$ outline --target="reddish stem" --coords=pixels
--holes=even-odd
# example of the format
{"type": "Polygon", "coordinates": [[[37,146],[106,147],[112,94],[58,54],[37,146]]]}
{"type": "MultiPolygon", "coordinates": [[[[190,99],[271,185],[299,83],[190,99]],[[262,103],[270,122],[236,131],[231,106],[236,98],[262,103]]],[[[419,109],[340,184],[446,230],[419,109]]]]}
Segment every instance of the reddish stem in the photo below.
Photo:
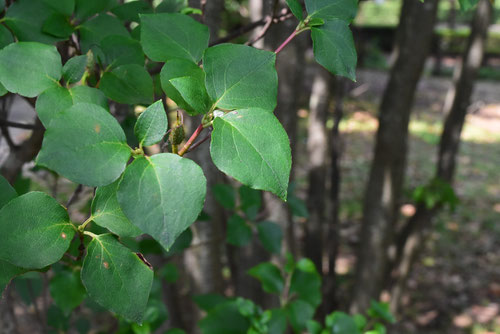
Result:
{"type": "Polygon", "coordinates": [[[186,153],[193,143],[203,130],[204,129],[203,124],[200,124],[183,147],[179,152],[178,154],[179,156],[183,156],[186,153]]]}
{"type": "Polygon", "coordinates": [[[297,31],[295,29],[292,34],[276,49],[275,54],[277,54],[283,50],[297,35],[297,31]]]}

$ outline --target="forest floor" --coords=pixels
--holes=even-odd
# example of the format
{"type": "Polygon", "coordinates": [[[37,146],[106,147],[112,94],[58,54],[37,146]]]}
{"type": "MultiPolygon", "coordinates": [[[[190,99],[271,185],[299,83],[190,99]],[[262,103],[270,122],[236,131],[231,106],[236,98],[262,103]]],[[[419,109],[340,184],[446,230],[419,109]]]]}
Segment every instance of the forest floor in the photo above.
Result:
{"type": "MultiPolygon", "coordinates": [[[[455,190],[460,201],[456,209],[443,211],[436,220],[432,236],[412,273],[396,331],[401,334],[419,333],[446,334],[464,333],[473,334],[500,333],[500,93],[500,83],[491,81],[480,81],[477,85],[463,133],[455,185],[455,190]]],[[[362,198],[370,163],[375,132],[377,125],[376,113],[387,78],[387,73],[375,71],[360,71],[357,82],[346,105],[346,118],[341,127],[344,138],[344,153],[342,163],[342,208],[343,234],[348,242],[344,245],[340,263],[352,263],[352,249],[349,245],[349,239],[353,236],[360,219],[362,198]]],[[[410,129],[408,167],[405,188],[405,203],[402,208],[401,216],[410,215],[414,209],[411,199],[412,192],[418,186],[425,185],[434,175],[437,149],[443,118],[442,108],[451,82],[449,78],[434,78],[426,77],[419,83],[410,129]]]]}

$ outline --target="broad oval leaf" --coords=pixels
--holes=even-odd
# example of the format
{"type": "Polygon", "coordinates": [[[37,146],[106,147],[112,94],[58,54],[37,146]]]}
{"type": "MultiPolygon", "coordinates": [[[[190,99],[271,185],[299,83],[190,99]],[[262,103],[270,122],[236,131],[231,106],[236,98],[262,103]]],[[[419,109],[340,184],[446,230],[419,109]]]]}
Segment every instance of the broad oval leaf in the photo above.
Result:
{"type": "Polygon", "coordinates": [[[58,13],[54,13],[48,17],[44,22],[42,28],[42,32],[46,33],[55,37],[66,39],[73,33],[74,29],[70,22],[70,18],[66,15],[58,13]]]}
{"type": "Polygon", "coordinates": [[[5,25],[12,31],[19,41],[34,41],[47,44],[51,44],[56,42],[61,39],[48,35],[42,32],[42,27],[44,22],[49,16],[55,12],[48,3],[49,1],[18,0],[11,3],[5,15],[5,25]]]}
{"type": "Polygon", "coordinates": [[[333,74],[340,75],[355,81],[356,75],[355,71],[356,67],[357,59],[356,51],[351,31],[348,25],[345,21],[335,19],[327,21],[323,26],[311,28],[314,47],[314,54],[317,61],[320,64],[333,74]]]}
{"type": "Polygon", "coordinates": [[[1,208],[11,200],[16,197],[17,197],[17,193],[14,189],[4,177],[0,175],[0,208],[1,208]]]}
{"type": "Polygon", "coordinates": [[[179,58],[189,60],[195,63],[198,63],[204,51],[208,46],[209,38],[209,32],[208,27],[199,23],[187,15],[172,13],[160,13],[158,14],[148,14],[140,15],[141,23],[141,43],[145,53],[151,60],[165,62],[172,59],[179,58]]]}
{"type": "Polygon", "coordinates": [[[253,233],[251,228],[243,218],[236,214],[230,217],[227,223],[226,241],[230,244],[236,246],[241,247],[247,245],[251,240],[253,236],[253,233]]]}
{"type": "Polygon", "coordinates": [[[131,154],[131,150],[126,143],[126,138],[122,129],[114,117],[101,107],[91,104],[80,103],[62,112],[52,120],[44,136],[41,150],[37,158],[37,163],[55,171],[74,182],[92,186],[102,186],[112,183],[121,175],[131,154]]]}
{"type": "Polygon", "coordinates": [[[8,91],[28,97],[35,97],[48,88],[58,85],[58,82],[61,77],[62,70],[61,57],[54,46],[33,42],[21,42],[11,44],[0,50],[0,81],[8,91]]]}
{"type": "MultiPolygon", "coordinates": [[[[130,36],[129,32],[118,18],[107,14],[100,14],[85,22],[79,27],[80,37],[80,44],[81,50],[85,53],[94,47],[100,45],[102,40],[106,37],[112,35],[130,36]]],[[[104,0],[96,0],[100,2],[104,0]]],[[[90,0],[82,0],[85,1],[92,1],[90,0]]]]}
{"type": "Polygon", "coordinates": [[[37,99],[35,108],[39,118],[44,126],[48,127],[51,121],[62,112],[68,109],[72,106],[79,103],[85,103],[94,104],[102,107],[108,109],[107,99],[101,91],[95,88],[84,86],[76,86],[68,90],[65,87],[57,86],[44,91],[37,99]]]}
{"type": "Polygon", "coordinates": [[[266,110],[258,109],[245,109],[230,112],[221,117],[216,117],[213,124],[214,129],[211,142],[210,151],[213,162],[223,172],[233,177],[248,186],[255,189],[271,191],[284,200],[286,200],[291,164],[291,150],[287,134],[275,116],[266,110]]]}
{"type": "Polygon", "coordinates": [[[126,36],[116,35],[111,35],[102,39],[101,44],[101,49],[105,57],[104,61],[106,65],[110,66],[112,69],[123,65],[131,64],[144,65],[145,59],[141,44],[136,40],[126,36]]]}
{"type": "Polygon", "coordinates": [[[353,20],[356,15],[358,5],[356,0],[305,0],[306,9],[310,17],[315,18],[319,18],[327,20],[334,19],[340,19],[349,22],[353,20]]]}
{"type": "Polygon", "coordinates": [[[249,275],[257,279],[261,282],[263,290],[269,293],[274,293],[279,294],[283,289],[285,283],[283,277],[279,268],[273,264],[269,262],[263,262],[254,267],[251,268],[248,272],[249,275]]]}
{"type": "Polygon", "coordinates": [[[118,186],[121,179],[120,179],[109,185],[97,188],[91,207],[92,219],[96,224],[106,228],[115,234],[121,237],[134,237],[140,235],[141,231],[137,227],[132,224],[124,214],[118,202],[116,193],[117,193],[118,186]]]}
{"type": "Polygon", "coordinates": [[[76,56],[69,59],[64,65],[62,70],[63,74],[62,74],[65,81],[70,84],[77,82],[81,80],[85,72],[87,65],[88,60],[86,55],[82,55],[80,56],[76,56]]]}
{"type": "Polygon", "coordinates": [[[102,90],[107,97],[117,102],[127,104],[148,104],[152,103],[154,90],[153,87],[153,81],[151,77],[144,67],[136,64],[130,64],[118,67],[109,72],[105,72],[101,80],[99,88],[102,90]]]}
{"type": "Polygon", "coordinates": [[[8,29],[5,26],[1,25],[0,26],[0,49],[1,49],[10,44],[14,42],[14,39],[12,35],[8,29]]]}
{"type": "Polygon", "coordinates": [[[87,253],[83,263],[81,275],[82,281],[90,297],[102,306],[122,316],[128,320],[139,323],[142,321],[149,297],[153,279],[153,270],[134,253],[120,243],[110,234],[102,234],[94,237],[88,246],[87,253]]]}
{"type": "Polygon", "coordinates": [[[49,284],[50,294],[55,303],[65,314],[69,315],[73,309],[77,307],[82,303],[86,296],[86,292],[84,288],[78,271],[73,271],[64,270],[56,272],[55,276],[51,279],[49,284]]]}
{"type": "Polygon", "coordinates": [[[139,117],[134,128],[134,132],[141,146],[150,146],[155,144],[162,140],[166,133],[168,126],[168,121],[162,100],[159,100],[147,108],[139,117]]]}
{"type": "Polygon", "coordinates": [[[195,112],[187,112],[191,115],[194,115],[207,113],[210,109],[212,105],[210,98],[208,95],[203,81],[191,76],[183,76],[185,77],[175,78],[170,80],[170,82],[175,88],[186,102],[195,112]]]}
{"type": "Polygon", "coordinates": [[[197,164],[186,158],[182,158],[177,155],[168,153],[155,155],[151,157],[140,157],[127,167],[118,190],[118,200],[123,211],[133,224],[140,228],[142,232],[149,234],[167,250],[171,247],[178,236],[194,222],[203,208],[206,192],[206,180],[202,170],[197,164]]]}
{"type": "Polygon", "coordinates": [[[205,74],[199,66],[190,61],[182,59],[174,59],[165,63],[160,74],[161,84],[162,88],[169,98],[173,100],[179,107],[183,109],[191,115],[194,115],[208,111],[205,106],[208,96],[205,86],[205,74]],[[187,94],[190,92],[182,88],[185,88],[182,81],[186,82],[186,78],[189,78],[188,82],[188,86],[192,87],[191,91],[195,94],[187,94]],[[176,84],[177,88],[173,85],[172,80],[185,77],[181,81],[176,84]],[[196,106],[201,104],[202,106],[197,108],[196,106]],[[187,101],[183,98],[186,96],[187,101]]]}
{"type": "Polygon", "coordinates": [[[57,262],[67,250],[76,230],[69,220],[68,213],[55,199],[41,192],[31,192],[13,199],[0,210],[0,259],[22,268],[39,269],[57,262]]]}
{"type": "Polygon", "coordinates": [[[26,269],[15,266],[6,261],[0,260],[0,300],[2,295],[2,294],[5,289],[12,279],[19,275],[23,274],[27,271],[26,269]]]}
{"type": "Polygon", "coordinates": [[[110,11],[123,21],[129,22],[133,21],[134,22],[139,22],[139,14],[144,14],[148,13],[148,14],[153,12],[153,9],[150,4],[142,0],[137,1],[133,1],[124,3],[114,8],[110,11]]]}
{"type": "Polygon", "coordinates": [[[222,44],[207,49],[203,56],[203,63],[206,76],[205,82],[208,93],[218,108],[229,110],[253,107],[271,111],[276,107],[278,83],[278,79],[275,64],[276,55],[272,52],[261,50],[248,46],[232,44],[222,44]]]}
{"type": "Polygon", "coordinates": [[[110,9],[116,5],[116,0],[75,0],[75,15],[78,20],[83,20],[96,14],[110,9]]]}
{"type": "Polygon", "coordinates": [[[264,221],[257,224],[258,235],[261,242],[265,249],[271,253],[280,254],[281,250],[281,245],[283,237],[283,233],[281,228],[278,224],[271,222],[264,221]]]}
{"type": "Polygon", "coordinates": [[[286,0],[286,2],[291,11],[296,18],[300,21],[304,20],[303,19],[303,10],[302,6],[298,0],[286,0]]]}

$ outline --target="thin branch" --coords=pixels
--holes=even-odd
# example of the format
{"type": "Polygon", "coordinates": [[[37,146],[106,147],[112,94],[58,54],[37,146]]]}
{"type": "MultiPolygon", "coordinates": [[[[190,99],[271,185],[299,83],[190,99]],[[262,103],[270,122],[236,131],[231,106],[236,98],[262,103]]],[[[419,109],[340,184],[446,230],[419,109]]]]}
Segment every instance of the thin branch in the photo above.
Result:
{"type": "MultiPolygon", "coordinates": [[[[272,5],[271,8],[271,15],[269,15],[264,19],[266,19],[266,23],[260,33],[251,40],[244,44],[248,45],[252,45],[264,37],[274,22],[274,20],[273,20],[276,16],[276,12],[278,8],[279,2],[279,0],[274,0],[272,5]]],[[[282,10],[282,14],[286,14],[288,12],[286,8],[282,10]]]]}
{"type": "Polygon", "coordinates": [[[66,205],[66,208],[68,208],[77,200],[83,189],[83,185],[81,184],[79,184],[69,199],[66,205]]]}
{"type": "Polygon", "coordinates": [[[183,147],[179,152],[178,154],[179,156],[183,156],[188,150],[199,135],[203,130],[204,129],[203,124],[200,124],[192,135],[183,147]]]}
{"type": "MultiPolygon", "coordinates": [[[[257,21],[251,23],[245,26],[241,27],[228,35],[215,41],[209,45],[212,46],[228,42],[245,34],[260,26],[265,26],[268,21],[267,16],[257,21]]],[[[287,12],[278,16],[273,18],[272,23],[278,23],[283,22],[294,16],[287,11],[287,12]]]]}
{"type": "Polygon", "coordinates": [[[35,129],[39,130],[44,129],[40,126],[38,126],[34,124],[29,124],[14,122],[3,119],[0,119],[0,125],[4,126],[9,127],[24,129],[31,130],[35,130],[35,129]]]}
{"type": "Polygon", "coordinates": [[[199,146],[209,139],[211,136],[212,130],[210,130],[208,134],[201,140],[196,143],[195,143],[189,148],[188,153],[194,150],[199,146]]]}
{"type": "Polygon", "coordinates": [[[292,34],[276,49],[275,54],[277,54],[283,50],[297,35],[297,30],[294,30],[292,34]]]}

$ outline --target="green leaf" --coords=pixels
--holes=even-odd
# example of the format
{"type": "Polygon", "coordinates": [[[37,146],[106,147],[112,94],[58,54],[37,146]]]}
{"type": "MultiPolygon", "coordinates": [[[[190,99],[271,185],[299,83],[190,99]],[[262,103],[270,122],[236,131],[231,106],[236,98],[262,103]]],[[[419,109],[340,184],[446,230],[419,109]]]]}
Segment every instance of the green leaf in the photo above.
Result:
{"type": "Polygon", "coordinates": [[[86,297],[86,291],[82,284],[79,271],[69,271],[65,270],[60,272],[59,272],[51,279],[49,287],[51,296],[57,306],[68,316],[71,312],[71,311],[80,305],[86,297]]]}
{"type": "Polygon", "coordinates": [[[60,86],[56,86],[47,90],[40,95],[37,99],[35,107],[37,113],[41,121],[45,127],[49,126],[51,121],[62,112],[79,103],[88,103],[97,105],[107,109],[108,107],[106,98],[100,90],[86,86],[75,86],[69,90],[60,86]]]}
{"type": "Polygon", "coordinates": [[[67,16],[71,16],[72,15],[75,8],[75,0],[43,0],[43,3],[47,6],[54,10],[58,13],[63,14],[67,16]]]}
{"type": "Polygon", "coordinates": [[[232,44],[222,44],[207,49],[203,56],[203,63],[206,76],[206,85],[208,93],[218,108],[229,110],[244,108],[259,108],[271,111],[276,107],[278,80],[275,64],[276,55],[272,52],[261,50],[248,46],[232,44]]]}
{"type": "Polygon", "coordinates": [[[51,121],[50,125],[45,133],[42,148],[37,158],[37,163],[55,171],[74,182],[92,186],[103,186],[111,183],[117,179],[122,173],[130,156],[131,151],[126,142],[125,134],[116,120],[104,108],[91,104],[79,103],[64,111],[51,121]]]}
{"type": "Polygon", "coordinates": [[[309,320],[311,321],[308,321],[306,326],[309,334],[321,334],[322,330],[323,332],[323,328],[322,325],[318,322],[313,320],[309,320]]]}
{"type": "Polygon", "coordinates": [[[33,0],[16,0],[9,7],[5,16],[5,23],[14,34],[19,41],[34,41],[47,44],[52,44],[59,40],[58,38],[48,35],[42,32],[42,26],[44,22],[54,11],[45,1],[33,0]]]}
{"type": "Polygon", "coordinates": [[[360,334],[360,332],[356,324],[356,323],[352,317],[343,312],[334,312],[326,317],[326,324],[327,328],[331,329],[331,334],[360,334]]]}
{"type": "Polygon", "coordinates": [[[289,289],[290,294],[295,293],[297,294],[298,298],[307,302],[315,309],[321,302],[322,297],[321,292],[321,278],[313,262],[308,259],[302,259],[297,262],[291,279],[290,290],[289,289]]]}
{"type": "Polygon", "coordinates": [[[0,97],[6,95],[8,92],[5,88],[1,83],[0,81],[0,97]]]}
{"type": "Polygon", "coordinates": [[[103,12],[116,6],[118,2],[115,0],[76,0],[75,9],[75,14],[76,18],[80,20],[84,20],[98,13],[103,12]]]}
{"type": "Polygon", "coordinates": [[[395,323],[396,321],[390,310],[390,307],[388,303],[380,302],[374,301],[376,300],[371,300],[370,303],[370,307],[367,312],[367,313],[370,317],[380,319],[390,323],[395,323]]]}
{"type": "Polygon", "coordinates": [[[255,220],[258,213],[261,208],[262,204],[262,194],[260,191],[252,189],[246,186],[241,186],[238,191],[240,199],[240,203],[239,208],[245,213],[246,217],[250,220],[255,220]]]}
{"type": "Polygon", "coordinates": [[[257,224],[258,235],[261,242],[265,249],[271,253],[280,254],[281,250],[281,246],[283,235],[282,229],[278,224],[270,222],[265,221],[257,224]]]}
{"type": "MultiPolygon", "coordinates": [[[[289,321],[292,327],[296,332],[301,333],[306,327],[308,322],[313,319],[314,314],[315,310],[310,304],[299,299],[291,302],[286,306],[286,310],[289,321]]],[[[355,334],[354,333],[348,333],[350,334],[355,334]]]]}
{"type": "Polygon", "coordinates": [[[156,12],[160,13],[164,12],[169,13],[178,13],[180,12],[187,7],[188,7],[188,1],[186,0],[163,0],[156,8],[156,12]]]}
{"type": "Polygon", "coordinates": [[[85,72],[87,65],[87,55],[82,55],[80,56],[76,56],[69,59],[65,64],[62,69],[63,75],[64,80],[69,84],[77,82],[81,80],[85,72]]]}
{"type": "Polygon", "coordinates": [[[197,64],[201,58],[203,51],[208,47],[209,35],[208,27],[199,23],[190,17],[182,14],[161,13],[159,14],[148,14],[140,15],[141,21],[141,43],[146,54],[151,60],[165,62],[172,59],[179,58],[189,60],[197,64]]]}
{"type": "Polygon", "coordinates": [[[142,112],[137,121],[134,130],[135,134],[141,146],[150,146],[155,144],[162,140],[165,135],[168,128],[168,121],[162,100],[159,100],[150,106],[143,112],[142,112]]]}
{"type": "Polygon", "coordinates": [[[62,69],[61,58],[55,47],[35,42],[21,42],[11,44],[0,50],[0,81],[8,91],[28,97],[35,97],[45,90],[49,88],[57,85],[60,78],[62,69]]]}
{"type": "Polygon", "coordinates": [[[170,80],[170,82],[180,94],[186,103],[191,106],[194,112],[189,112],[190,115],[205,114],[210,110],[212,103],[207,93],[203,80],[199,80],[198,78],[190,76],[183,76],[185,77],[175,78],[170,80]]]}
{"type": "Polygon", "coordinates": [[[246,333],[250,326],[249,320],[242,316],[235,301],[230,301],[218,305],[209,312],[206,317],[199,322],[199,326],[203,334],[235,334],[246,333]]]}
{"type": "Polygon", "coordinates": [[[41,192],[31,192],[13,199],[0,210],[0,259],[22,268],[39,269],[57,262],[67,250],[74,235],[75,229],[69,220],[68,213],[56,200],[41,192]]]}
{"type": "Polygon", "coordinates": [[[102,40],[106,37],[112,35],[118,35],[130,37],[130,34],[119,19],[113,16],[105,14],[100,14],[79,26],[80,36],[80,44],[82,52],[85,53],[93,47],[96,46],[101,45],[102,40]]]}
{"type": "Polygon", "coordinates": [[[300,21],[302,21],[304,17],[303,16],[303,10],[302,6],[298,0],[286,0],[286,2],[291,11],[296,18],[300,21]]]}
{"type": "Polygon", "coordinates": [[[120,179],[111,184],[103,187],[97,188],[91,207],[92,219],[96,224],[106,228],[115,234],[121,237],[134,237],[140,235],[141,231],[129,221],[123,212],[118,202],[116,193],[117,193],[118,186],[121,179],[120,179]]]}
{"type": "Polygon", "coordinates": [[[333,19],[326,22],[323,26],[311,28],[314,48],[314,54],[317,62],[333,74],[343,76],[355,81],[356,76],[355,69],[356,69],[357,57],[351,30],[346,22],[341,20],[333,19]]]}
{"type": "Polygon", "coordinates": [[[100,88],[107,97],[119,103],[130,104],[150,104],[153,99],[153,82],[151,77],[144,67],[134,64],[123,65],[114,69],[110,72],[105,72],[100,83],[100,88]]]}
{"type": "Polygon", "coordinates": [[[17,197],[17,193],[14,189],[4,177],[0,175],[0,208],[1,208],[11,200],[16,197],[17,197]]]}
{"type": "Polygon", "coordinates": [[[460,8],[462,12],[465,12],[471,9],[472,8],[477,5],[478,1],[479,0],[459,0],[460,8]]]}
{"type": "Polygon", "coordinates": [[[120,5],[112,9],[111,12],[117,16],[117,17],[123,21],[129,22],[131,21],[135,22],[139,22],[139,14],[153,13],[153,9],[151,7],[147,2],[143,1],[132,1],[120,5]]]}
{"type": "Polygon", "coordinates": [[[253,235],[251,227],[247,224],[245,220],[238,215],[235,214],[229,218],[227,228],[227,232],[226,239],[229,244],[240,247],[247,245],[251,240],[253,235]]]}
{"type": "Polygon", "coordinates": [[[102,306],[122,316],[128,320],[140,323],[143,318],[153,281],[153,270],[144,263],[137,255],[121,244],[110,234],[95,236],[88,246],[87,253],[83,263],[81,275],[82,281],[90,297],[102,306]]]}
{"type": "Polygon", "coordinates": [[[66,39],[70,37],[74,30],[74,29],[69,20],[68,16],[58,13],[54,13],[47,18],[44,22],[42,28],[43,32],[56,37],[66,39]]]}
{"type": "Polygon", "coordinates": [[[236,204],[236,196],[235,189],[231,186],[227,184],[217,184],[212,187],[212,190],[215,198],[219,204],[220,204],[225,208],[229,210],[233,210],[235,208],[236,204]]]}
{"type": "Polygon", "coordinates": [[[8,262],[1,260],[0,261],[0,298],[1,300],[2,293],[13,278],[26,272],[28,270],[13,265],[8,262]]]}
{"type": "Polygon", "coordinates": [[[325,22],[326,21],[320,18],[311,18],[308,23],[307,25],[310,27],[312,27],[324,25],[325,22]]]}
{"type": "Polygon", "coordinates": [[[8,29],[5,26],[1,25],[0,26],[0,49],[1,49],[10,44],[14,42],[14,39],[12,35],[8,29]]]}
{"type": "Polygon", "coordinates": [[[216,117],[213,124],[214,129],[211,142],[210,150],[212,159],[218,168],[225,173],[254,189],[271,191],[286,201],[289,177],[291,166],[291,154],[289,142],[286,132],[273,114],[261,109],[245,109],[227,113],[221,117],[216,117]]]}
{"type": "Polygon", "coordinates": [[[144,67],[145,58],[140,43],[136,40],[126,36],[116,35],[111,35],[102,39],[101,44],[101,49],[105,57],[104,63],[113,68],[123,65],[132,64],[136,64],[144,67]]]}
{"type": "Polygon", "coordinates": [[[287,317],[286,312],[284,309],[280,308],[274,308],[276,309],[271,309],[271,319],[269,320],[268,327],[269,331],[268,334],[284,334],[287,328],[287,317]]]}
{"type": "Polygon", "coordinates": [[[206,181],[202,169],[191,160],[167,153],[155,155],[151,157],[140,157],[127,167],[118,191],[118,200],[126,216],[145,233],[149,234],[167,250],[171,247],[177,237],[196,220],[203,207],[206,193],[206,181]]]}
{"type": "Polygon", "coordinates": [[[197,295],[193,296],[193,300],[200,309],[206,312],[209,312],[217,306],[224,303],[228,301],[229,300],[225,297],[219,294],[211,293],[213,294],[209,294],[197,295]]]}
{"type": "Polygon", "coordinates": [[[273,264],[269,262],[263,262],[252,268],[247,273],[261,282],[263,290],[269,293],[273,293],[278,294],[283,290],[284,284],[284,280],[282,276],[279,268],[273,264]]]}
{"type": "Polygon", "coordinates": [[[325,19],[325,20],[338,19],[343,20],[349,22],[353,20],[356,15],[358,5],[356,0],[305,0],[306,9],[309,17],[325,19]]]}
{"type": "Polygon", "coordinates": [[[173,100],[179,107],[185,110],[191,115],[195,115],[201,112],[205,112],[208,97],[205,86],[205,74],[201,68],[193,62],[182,59],[174,59],[165,63],[160,74],[162,88],[169,98],[173,100]],[[184,79],[177,83],[179,90],[172,84],[171,80],[177,78],[181,78],[189,77],[189,80],[184,79]],[[193,87],[191,92],[187,90],[181,85],[186,82],[193,87]],[[200,97],[194,96],[192,95],[199,91],[200,97]],[[183,98],[186,96],[187,101],[183,98]],[[194,105],[189,104],[194,102],[194,105]]]}

